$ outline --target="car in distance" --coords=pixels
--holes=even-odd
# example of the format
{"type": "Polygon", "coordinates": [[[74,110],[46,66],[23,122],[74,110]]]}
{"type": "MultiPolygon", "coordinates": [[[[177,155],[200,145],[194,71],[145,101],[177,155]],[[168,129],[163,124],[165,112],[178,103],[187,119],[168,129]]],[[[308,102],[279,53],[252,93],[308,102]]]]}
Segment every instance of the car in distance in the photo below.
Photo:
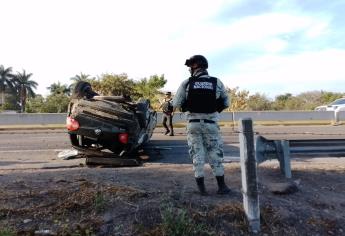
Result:
{"type": "Polygon", "coordinates": [[[325,105],[319,106],[314,109],[316,111],[334,111],[336,112],[341,111],[345,111],[345,98],[339,98],[327,105],[325,105]]]}

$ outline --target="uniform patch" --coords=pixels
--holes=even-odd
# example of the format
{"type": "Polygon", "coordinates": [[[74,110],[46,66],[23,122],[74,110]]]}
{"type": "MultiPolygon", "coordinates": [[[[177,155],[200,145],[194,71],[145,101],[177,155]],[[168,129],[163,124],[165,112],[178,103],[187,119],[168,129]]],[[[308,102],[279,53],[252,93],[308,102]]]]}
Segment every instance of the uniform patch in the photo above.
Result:
{"type": "Polygon", "coordinates": [[[206,82],[200,82],[196,81],[194,84],[193,88],[196,89],[204,89],[213,90],[213,84],[210,82],[204,81],[206,82]]]}

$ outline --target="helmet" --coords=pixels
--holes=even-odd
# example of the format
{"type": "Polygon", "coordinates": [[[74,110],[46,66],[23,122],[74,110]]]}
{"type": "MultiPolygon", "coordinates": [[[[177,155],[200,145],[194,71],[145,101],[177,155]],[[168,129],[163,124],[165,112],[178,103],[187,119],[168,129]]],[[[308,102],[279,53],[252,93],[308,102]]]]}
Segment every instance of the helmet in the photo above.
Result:
{"type": "Polygon", "coordinates": [[[166,95],[171,95],[171,91],[170,93],[169,91],[164,94],[166,95]]]}
{"type": "Polygon", "coordinates": [[[200,55],[195,55],[190,58],[186,60],[185,65],[189,67],[190,67],[194,64],[197,64],[199,68],[206,69],[208,68],[208,62],[206,58],[204,56],[200,55]]]}

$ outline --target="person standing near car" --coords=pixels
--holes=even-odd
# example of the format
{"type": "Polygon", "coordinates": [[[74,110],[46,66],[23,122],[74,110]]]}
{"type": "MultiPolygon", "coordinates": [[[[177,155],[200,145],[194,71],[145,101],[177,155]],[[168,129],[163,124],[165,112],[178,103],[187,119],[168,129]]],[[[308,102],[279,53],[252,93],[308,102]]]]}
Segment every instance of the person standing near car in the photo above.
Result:
{"type": "Polygon", "coordinates": [[[165,129],[165,135],[174,136],[173,124],[172,119],[173,121],[173,109],[171,92],[166,92],[165,95],[165,97],[161,104],[160,109],[161,107],[163,112],[162,119],[162,123],[165,129]]]}
{"type": "Polygon", "coordinates": [[[229,107],[229,99],[223,84],[218,78],[209,76],[208,71],[208,61],[203,55],[195,55],[185,61],[185,65],[190,69],[191,77],[181,83],[173,100],[173,104],[174,110],[179,109],[187,114],[187,138],[189,149],[189,154],[193,162],[193,166],[194,174],[198,189],[201,195],[208,195],[204,182],[204,165],[207,160],[212,168],[213,174],[217,180],[218,188],[217,194],[227,194],[231,191],[225,183],[224,176],[223,155],[223,144],[221,135],[219,131],[219,127],[217,123],[219,119],[219,113],[224,109],[229,107]]]}

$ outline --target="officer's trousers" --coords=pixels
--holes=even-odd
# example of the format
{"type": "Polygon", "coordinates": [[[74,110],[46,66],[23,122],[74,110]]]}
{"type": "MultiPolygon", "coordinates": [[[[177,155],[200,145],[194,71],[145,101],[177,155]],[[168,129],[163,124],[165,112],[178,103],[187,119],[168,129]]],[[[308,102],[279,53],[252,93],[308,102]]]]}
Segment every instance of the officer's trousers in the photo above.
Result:
{"type": "Polygon", "coordinates": [[[193,167],[194,173],[196,178],[204,177],[204,165],[206,161],[208,162],[211,167],[214,176],[224,176],[223,155],[223,143],[218,124],[216,123],[206,123],[202,120],[199,122],[189,122],[187,125],[187,138],[189,149],[189,155],[193,162],[193,167]]]}

